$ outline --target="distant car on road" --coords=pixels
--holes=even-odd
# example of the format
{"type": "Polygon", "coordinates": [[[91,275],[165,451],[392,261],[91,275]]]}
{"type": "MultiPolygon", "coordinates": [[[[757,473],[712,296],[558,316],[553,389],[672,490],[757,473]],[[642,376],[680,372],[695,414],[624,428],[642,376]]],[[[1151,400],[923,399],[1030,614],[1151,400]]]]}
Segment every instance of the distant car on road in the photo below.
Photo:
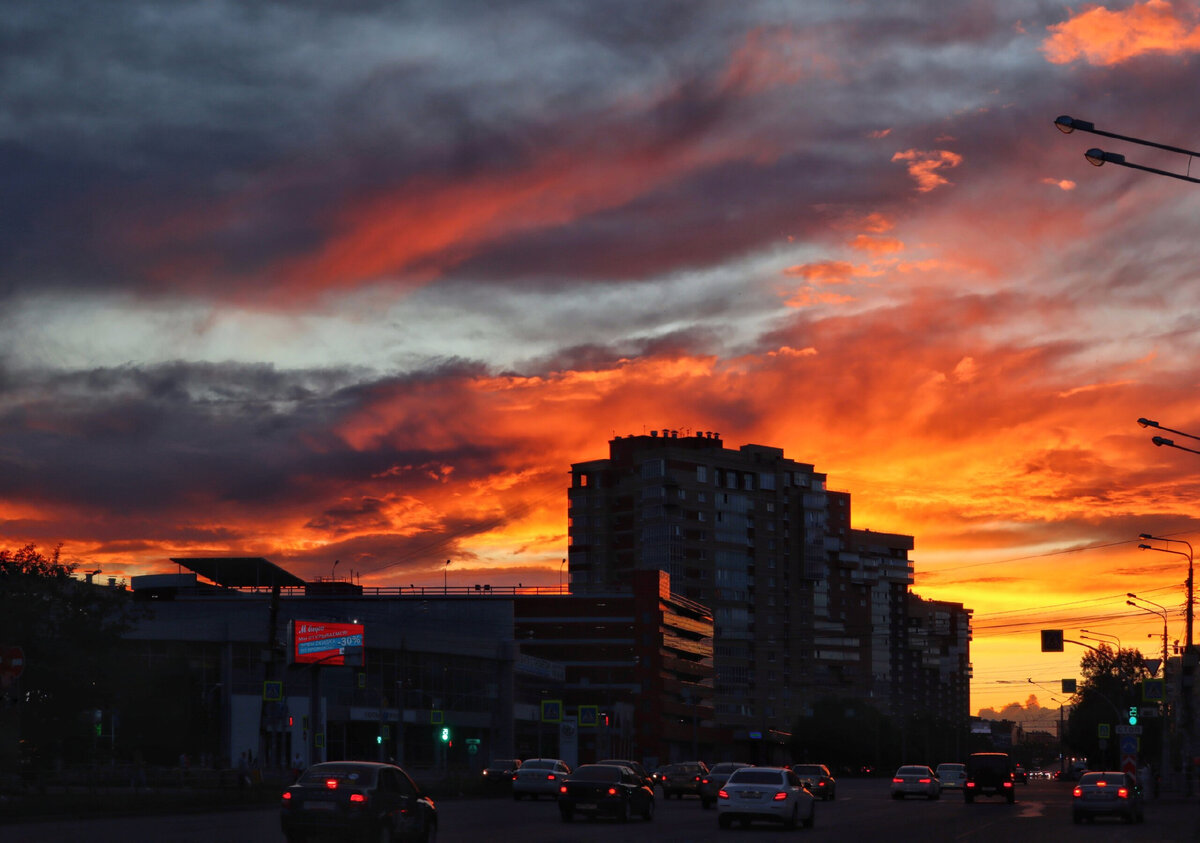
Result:
{"type": "Polygon", "coordinates": [[[1010,757],[1006,753],[992,752],[971,753],[967,762],[967,779],[963,788],[965,802],[970,805],[977,796],[991,795],[1004,797],[1010,805],[1015,802],[1015,792],[1013,767],[1010,757]]]}
{"type": "Polygon", "coordinates": [[[893,777],[890,791],[893,799],[903,799],[910,795],[919,795],[931,800],[940,799],[941,789],[940,782],[932,769],[925,765],[904,765],[897,770],[893,777]]]}
{"type": "Polygon", "coordinates": [[[520,759],[494,759],[481,773],[484,787],[489,790],[511,790],[513,773],[520,767],[521,763],[520,759]]]}
{"type": "Polygon", "coordinates": [[[812,827],[815,820],[815,798],[792,769],[778,767],[742,767],[732,772],[717,792],[718,826],[723,829],[729,828],[735,821],[746,827],[754,820],[768,820],[781,823],[789,829],[801,824],[807,828],[812,827]]]}
{"type": "Polygon", "coordinates": [[[633,770],[639,777],[645,785],[653,790],[655,782],[651,775],[640,762],[631,760],[609,759],[597,761],[596,763],[602,765],[611,765],[624,766],[633,770]]]}
{"type": "Polygon", "coordinates": [[[964,787],[966,780],[966,765],[962,763],[949,762],[940,764],[936,768],[935,773],[939,779],[943,789],[956,789],[960,790],[964,787]]]}
{"type": "Polygon", "coordinates": [[[1119,771],[1084,772],[1073,790],[1072,807],[1073,821],[1078,824],[1086,820],[1092,823],[1097,816],[1117,816],[1127,823],[1144,821],[1144,797],[1142,789],[1135,776],[1119,771]]]}
{"type": "Polygon", "coordinates": [[[297,781],[281,793],[281,829],[289,843],[330,836],[360,840],[430,841],[436,837],[438,822],[436,806],[400,767],[384,763],[344,761],[319,763],[308,768],[297,781]]]}
{"type": "Polygon", "coordinates": [[[673,796],[681,800],[684,795],[699,795],[701,779],[708,773],[708,767],[702,762],[678,762],[660,769],[659,783],[663,792],[663,798],[667,799],[673,796]]]}
{"type": "Polygon", "coordinates": [[[558,803],[562,822],[571,822],[577,813],[593,819],[599,816],[609,816],[623,822],[636,815],[647,821],[653,820],[655,810],[654,791],[629,766],[606,764],[582,765],[572,772],[559,787],[558,803]]]}
{"type": "Polygon", "coordinates": [[[1024,783],[1028,784],[1028,775],[1026,770],[1021,764],[1017,764],[1014,768],[1013,774],[1014,782],[1024,783]]]}
{"type": "Polygon", "coordinates": [[[512,793],[514,800],[518,801],[527,796],[536,799],[541,796],[558,797],[560,785],[572,770],[562,759],[536,758],[523,761],[520,767],[512,774],[512,793]]]}
{"type": "Polygon", "coordinates": [[[718,797],[718,792],[732,773],[741,768],[755,766],[747,762],[720,762],[712,766],[709,770],[700,780],[699,793],[703,808],[708,808],[716,804],[718,797]]]}
{"type": "Polygon", "coordinates": [[[828,767],[822,764],[794,764],[790,767],[797,775],[813,795],[822,800],[834,800],[836,796],[836,781],[828,767]]]}

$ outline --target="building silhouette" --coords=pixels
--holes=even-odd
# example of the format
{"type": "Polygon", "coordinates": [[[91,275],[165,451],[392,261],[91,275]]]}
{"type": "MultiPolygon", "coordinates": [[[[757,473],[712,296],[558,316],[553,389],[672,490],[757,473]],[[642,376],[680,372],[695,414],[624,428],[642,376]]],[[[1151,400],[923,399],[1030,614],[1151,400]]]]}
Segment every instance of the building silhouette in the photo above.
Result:
{"type": "Polygon", "coordinates": [[[800,717],[810,716],[817,700],[834,698],[862,700],[903,725],[916,717],[966,730],[969,711],[969,612],[956,604],[941,604],[936,611],[913,599],[912,537],[852,528],[850,494],[826,489],[826,475],[785,456],[782,449],[752,444],[729,450],[718,433],[657,430],[642,435],[618,436],[609,442],[609,458],[573,464],[568,499],[569,577],[572,594],[618,589],[638,571],[656,569],[669,573],[671,591],[712,608],[714,620],[714,724],[720,743],[736,756],[762,762],[786,760],[789,732],[800,717]]]}

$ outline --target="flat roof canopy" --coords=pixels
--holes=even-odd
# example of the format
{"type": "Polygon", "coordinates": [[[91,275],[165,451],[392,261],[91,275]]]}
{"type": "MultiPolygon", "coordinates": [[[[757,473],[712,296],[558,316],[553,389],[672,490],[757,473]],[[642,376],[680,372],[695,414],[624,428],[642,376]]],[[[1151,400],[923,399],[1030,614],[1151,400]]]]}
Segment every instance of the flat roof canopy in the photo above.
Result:
{"type": "Polygon", "coordinates": [[[304,587],[305,581],[262,557],[181,557],[170,560],[187,568],[223,587],[234,588],[288,586],[304,587]]]}

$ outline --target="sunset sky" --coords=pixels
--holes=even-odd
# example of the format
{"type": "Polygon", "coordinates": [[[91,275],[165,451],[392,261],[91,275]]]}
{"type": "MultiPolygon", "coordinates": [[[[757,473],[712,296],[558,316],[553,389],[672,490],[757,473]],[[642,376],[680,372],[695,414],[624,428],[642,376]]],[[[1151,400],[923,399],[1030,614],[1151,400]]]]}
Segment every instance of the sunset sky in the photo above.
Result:
{"type": "Polygon", "coordinates": [[[571,463],[607,456],[611,437],[661,428],[719,431],[727,446],[775,445],[852,494],[854,526],[915,536],[916,593],[973,609],[973,710],[1053,697],[1087,650],[1041,654],[1039,629],[1098,630],[1152,655],[1162,652],[1162,618],[1124,605],[1129,590],[1167,607],[1170,641],[1183,638],[1185,555],[1137,549],[1139,532],[1198,542],[1199,455],[1153,444],[1139,417],[1200,435],[1200,185],[1084,160],[1096,145],[1146,165],[1186,174],[1189,158],[1053,126],[1061,113],[1174,147],[1199,148],[1200,11],[1192,2],[673,2],[39,2],[6,9],[0,89],[0,548],[34,543],[109,577],[172,570],[171,555],[262,555],[304,577],[354,574],[364,585],[431,584],[450,584],[555,585],[567,550],[566,487],[571,463]]]}

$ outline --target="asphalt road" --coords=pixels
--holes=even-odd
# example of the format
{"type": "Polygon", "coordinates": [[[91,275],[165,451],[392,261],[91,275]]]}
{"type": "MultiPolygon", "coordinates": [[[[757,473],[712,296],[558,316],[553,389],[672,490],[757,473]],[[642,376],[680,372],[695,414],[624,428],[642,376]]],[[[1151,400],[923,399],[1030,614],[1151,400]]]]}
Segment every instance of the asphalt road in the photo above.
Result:
{"type": "MultiPolygon", "coordinates": [[[[1154,842],[1193,843],[1200,840],[1200,796],[1187,799],[1168,795],[1147,804],[1145,824],[1127,826],[1113,819],[1077,826],[1070,819],[1070,787],[1061,783],[1038,781],[1018,786],[1018,804],[983,798],[968,806],[954,791],[935,801],[890,799],[887,779],[839,781],[836,801],[818,803],[814,829],[790,831],[768,825],[718,830],[715,810],[702,809],[697,799],[659,800],[657,815],[650,824],[636,819],[624,825],[609,821],[562,823],[553,801],[515,802],[511,798],[439,800],[440,843],[483,843],[516,840],[526,843],[727,843],[789,839],[845,843],[863,841],[886,843],[993,843],[1110,843],[1154,842]]],[[[7,843],[141,843],[253,843],[282,841],[277,810],[250,809],[215,813],[65,820],[57,819],[0,825],[0,841],[7,843]]]]}

